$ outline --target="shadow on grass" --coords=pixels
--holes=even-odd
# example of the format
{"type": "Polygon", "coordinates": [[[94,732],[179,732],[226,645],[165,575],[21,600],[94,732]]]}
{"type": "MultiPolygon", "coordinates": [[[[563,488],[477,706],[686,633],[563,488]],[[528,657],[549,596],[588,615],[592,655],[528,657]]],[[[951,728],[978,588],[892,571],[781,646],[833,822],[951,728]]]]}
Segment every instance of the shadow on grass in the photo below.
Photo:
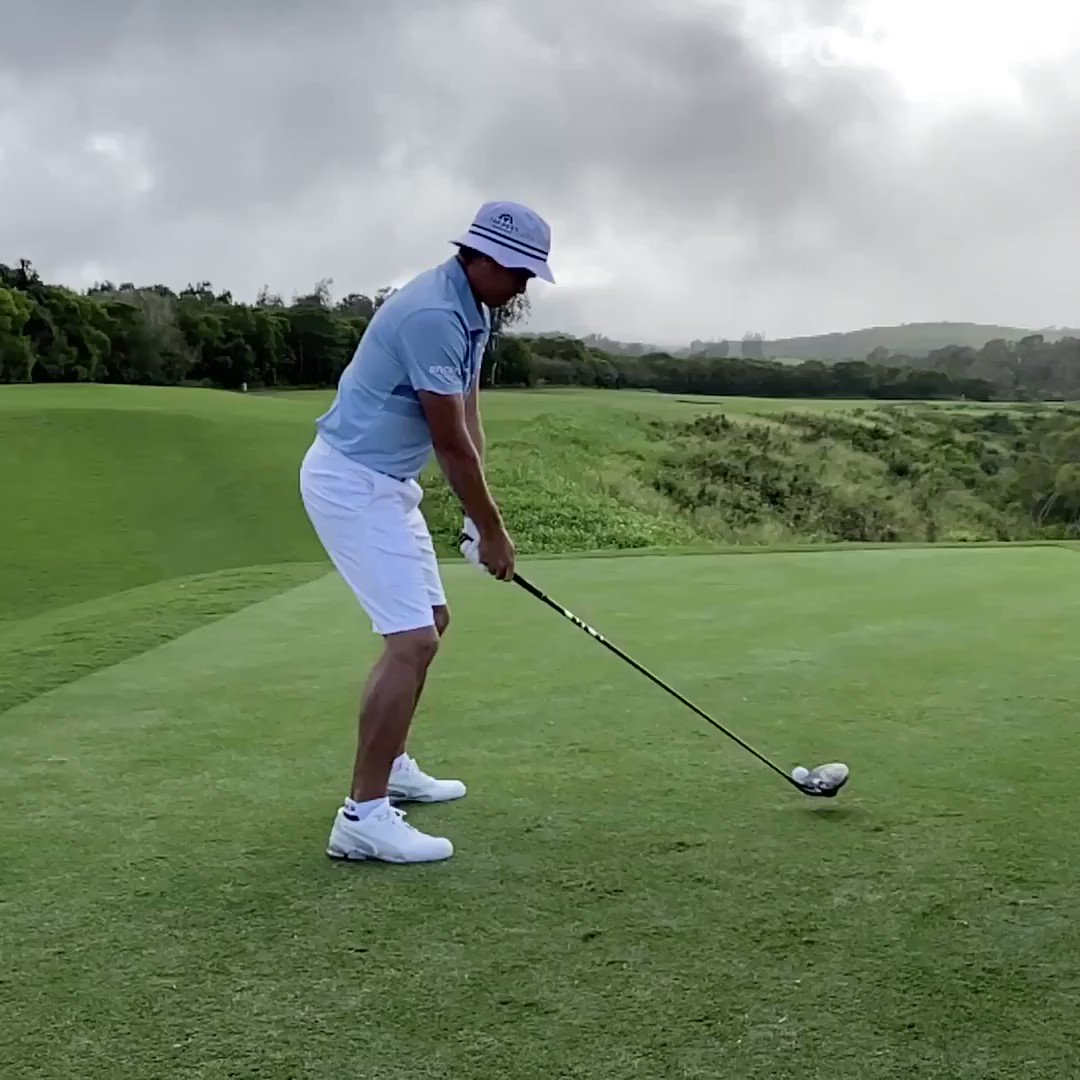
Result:
{"type": "Polygon", "coordinates": [[[865,818],[865,811],[861,806],[845,804],[846,805],[816,805],[802,808],[805,817],[831,823],[845,823],[853,820],[857,822],[865,818]]]}

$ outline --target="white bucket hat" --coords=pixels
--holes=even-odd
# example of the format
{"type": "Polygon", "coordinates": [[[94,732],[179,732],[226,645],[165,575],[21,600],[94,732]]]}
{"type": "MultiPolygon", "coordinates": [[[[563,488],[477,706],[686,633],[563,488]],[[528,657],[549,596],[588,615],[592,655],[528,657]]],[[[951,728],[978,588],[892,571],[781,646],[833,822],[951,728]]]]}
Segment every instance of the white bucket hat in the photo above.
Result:
{"type": "Polygon", "coordinates": [[[501,266],[511,269],[527,269],[540,278],[554,284],[555,280],[547,263],[551,242],[551,231],[547,222],[532,210],[518,203],[505,201],[491,201],[481,206],[468,230],[453,242],[473,249],[489,256],[501,266]]]}

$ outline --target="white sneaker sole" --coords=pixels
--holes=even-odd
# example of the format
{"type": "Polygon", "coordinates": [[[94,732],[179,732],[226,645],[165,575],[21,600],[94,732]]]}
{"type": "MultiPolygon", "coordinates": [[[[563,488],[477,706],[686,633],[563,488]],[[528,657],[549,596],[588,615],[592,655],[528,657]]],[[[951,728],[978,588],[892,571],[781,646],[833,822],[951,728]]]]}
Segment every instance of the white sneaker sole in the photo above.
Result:
{"type": "Polygon", "coordinates": [[[452,853],[445,855],[437,855],[424,858],[407,859],[402,857],[392,857],[384,855],[370,855],[353,852],[342,852],[328,847],[326,853],[329,859],[338,862],[364,862],[371,861],[391,863],[397,865],[420,864],[443,861],[452,857],[452,853]]]}
{"type": "Polygon", "coordinates": [[[464,797],[466,793],[437,796],[428,794],[411,794],[391,789],[387,791],[389,800],[393,804],[408,802],[431,804],[458,800],[464,797]]]}
{"type": "Polygon", "coordinates": [[[403,866],[413,863],[440,863],[450,858],[453,852],[448,855],[432,855],[427,859],[392,859],[390,855],[363,855],[355,852],[343,851],[336,851],[332,848],[326,848],[326,857],[337,863],[392,863],[396,866],[403,866]]]}
{"type": "Polygon", "coordinates": [[[453,854],[453,849],[444,854],[434,854],[424,857],[407,858],[399,855],[379,854],[364,851],[358,848],[344,848],[331,842],[326,849],[326,856],[336,862],[355,862],[378,861],[400,865],[404,864],[436,862],[450,858],[453,854]]]}

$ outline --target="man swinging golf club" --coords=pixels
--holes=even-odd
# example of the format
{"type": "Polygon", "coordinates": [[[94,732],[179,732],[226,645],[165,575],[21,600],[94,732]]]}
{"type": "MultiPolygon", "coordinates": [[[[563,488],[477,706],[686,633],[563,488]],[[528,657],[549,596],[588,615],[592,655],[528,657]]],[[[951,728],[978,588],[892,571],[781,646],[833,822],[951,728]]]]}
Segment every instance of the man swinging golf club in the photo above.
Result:
{"type": "Polygon", "coordinates": [[[480,208],[468,229],[453,242],[459,250],[450,259],[418,275],[395,293],[376,311],[340,381],[331,408],[316,421],[317,432],[300,468],[300,495],[317,537],[386,644],[363,689],[352,789],[335,816],[327,848],[329,857],[350,860],[375,859],[397,863],[436,861],[453,855],[451,840],[424,834],[409,825],[392,801],[436,802],[464,797],[466,788],[459,780],[436,779],[421,770],[406,748],[411,721],[449,616],[431,537],[419,507],[423,492],[417,480],[433,454],[465,511],[463,554],[503,582],[513,578],[516,551],[487,485],[483,469],[484,437],[477,396],[481,360],[490,335],[490,312],[523,292],[533,276],[555,282],[548,265],[550,227],[537,213],[515,202],[488,202],[480,208]]]}

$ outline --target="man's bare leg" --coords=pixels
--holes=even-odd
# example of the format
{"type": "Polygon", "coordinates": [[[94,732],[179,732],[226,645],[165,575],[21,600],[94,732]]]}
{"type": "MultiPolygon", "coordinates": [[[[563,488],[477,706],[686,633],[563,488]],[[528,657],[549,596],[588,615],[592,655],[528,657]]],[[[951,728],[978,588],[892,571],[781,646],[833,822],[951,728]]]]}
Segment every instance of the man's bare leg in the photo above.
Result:
{"type": "MultiPolygon", "coordinates": [[[[441,640],[449,624],[449,612],[447,606],[443,605],[432,608],[436,630],[441,640]]],[[[423,691],[426,679],[427,669],[425,669],[419,684],[414,705],[414,715],[423,691]]],[[[395,759],[405,753],[408,734],[407,731],[399,746],[395,759]]]]}
{"type": "Polygon", "coordinates": [[[356,803],[386,798],[392,764],[406,742],[410,725],[428,669],[438,650],[439,635],[434,627],[386,636],[384,652],[373,668],[365,687],[360,710],[358,748],[354,768],[351,797],[356,803]]]}

